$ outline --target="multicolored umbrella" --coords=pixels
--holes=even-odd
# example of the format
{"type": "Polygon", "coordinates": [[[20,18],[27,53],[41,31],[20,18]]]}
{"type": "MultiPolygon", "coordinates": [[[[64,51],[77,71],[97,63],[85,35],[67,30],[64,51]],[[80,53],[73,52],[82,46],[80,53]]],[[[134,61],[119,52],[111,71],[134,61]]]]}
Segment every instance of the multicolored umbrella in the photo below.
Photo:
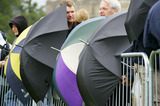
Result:
{"type": "Polygon", "coordinates": [[[120,12],[113,15],[109,16],[100,24],[93,34],[89,39],[87,44],[84,48],[80,55],[80,59],[77,72],[77,81],[78,87],[85,104],[88,106],[105,106],[110,96],[121,79],[121,58],[120,54],[124,52],[127,48],[131,46],[129,41],[125,30],[124,23],[126,16],[126,12],[120,12]]]}
{"type": "Polygon", "coordinates": [[[5,69],[4,68],[7,78],[7,80],[13,92],[23,104],[25,104],[28,102],[26,101],[30,99],[30,96],[23,84],[22,81],[22,79],[20,75],[20,53],[22,49],[23,44],[27,34],[31,27],[31,26],[29,27],[23,31],[20,35],[16,40],[15,43],[12,48],[9,54],[9,56],[6,62],[5,69]]]}
{"type": "Polygon", "coordinates": [[[94,30],[96,29],[98,24],[103,21],[106,17],[98,17],[96,18],[90,19],[80,24],[76,27],[72,31],[69,35],[62,47],[60,51],[59,57],[57,62],[56,67],[53,74],[53,78],[54,86],[58,94],[65,103],[70,106],[81,106],[83,102],[77,86],[76,77],[77,69],[79,62],[79,56],[84,47],[85,44],[83,42],[87,41],[89,37],[93,34],[94,30]]]}
{"type": "Polygon", "coordinates": [[[60,49],[60,48],[64,42],[65,41],[68,30],[67,15],[66,8],[66,4],[62,6],[57,8],[41,19],[33,25],[28,33],[21,52],[21,62],[20,67],[21,65],[20,73],[22,77],[22,81],[27,90],[33,99],[37,102],[40,100],[43,100],[52,82],[53,69],[55,65],[58,52],[54,50],[51,49],[51,47],[56,47],[54,48],[60,49]]]}

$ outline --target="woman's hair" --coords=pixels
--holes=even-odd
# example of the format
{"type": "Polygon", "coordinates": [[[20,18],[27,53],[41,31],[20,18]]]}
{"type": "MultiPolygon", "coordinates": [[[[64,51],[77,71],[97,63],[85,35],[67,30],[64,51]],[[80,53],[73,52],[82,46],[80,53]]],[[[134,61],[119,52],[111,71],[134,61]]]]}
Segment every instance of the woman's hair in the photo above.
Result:
{"type": "Polygon", "coordinates": [[[89,19],[89,14],[85,9],[81,9],[77,11],[76,16],[76,21],[78,24],[89,19]]]}

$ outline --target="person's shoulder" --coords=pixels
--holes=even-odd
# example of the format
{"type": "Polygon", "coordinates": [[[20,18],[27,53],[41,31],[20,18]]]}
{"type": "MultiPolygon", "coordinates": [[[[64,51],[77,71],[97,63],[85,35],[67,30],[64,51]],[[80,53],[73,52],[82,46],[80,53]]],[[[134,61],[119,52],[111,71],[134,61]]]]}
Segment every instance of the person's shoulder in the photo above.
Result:
{"type": "Polygon", "coordinates": [[[78,25],[74,22],[72,28],[72,29],[78,25]]]}

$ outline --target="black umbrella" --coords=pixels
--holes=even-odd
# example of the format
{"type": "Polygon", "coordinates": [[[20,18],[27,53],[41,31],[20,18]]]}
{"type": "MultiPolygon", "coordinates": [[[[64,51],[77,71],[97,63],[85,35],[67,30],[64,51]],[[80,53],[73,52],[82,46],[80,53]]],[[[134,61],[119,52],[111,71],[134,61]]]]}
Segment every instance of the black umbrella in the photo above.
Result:
{"type": "Polygon", "coordinates": [[[124,23],[126,16],[126,12],[122,12],[109,16],[105,19],[88,41],[89,44],[85,46],[85,47],[80,55],[80,60],[77,72],[77,83],[82,97],[86,105],[93,106],[97,105],[98,106],[104,106],[108,99],[111,94],[121,79],[121,70],[120,53],[124,52],[130,45],[127,35],[125,30],[124,23]]]}
{"type": "Polygon", "coordinates": [[[67,34],[68,28],[67,18],[66,9],[66,4],[56,9],[44,17],[34,24],[28,33],[21,52],[21,63],[20,68],[21,66],[20,72],[22,79],[22,81],[27,90],[30,94],[33,99],[37,102],[43,99],[48,90],[50,86],[52,81],[52,77],[53,69],[55,65],[58,52],[54,50],[51,49],[51,47],[56,47],[54,48],[60,49],[60,48],[65,40],[67,34]]]}
{"type": "Polygon", "coordinates": [[[158,1],[159,0],[131,0],[131,1],[127,15],[125,22],[125,25],[126,31],[128,35],[128,37],[131,43],[133,40],[137,40],[142,31],[143,31],[145,23],[146,17],[148,13],[148,12],[154,3],[158,1]]]}

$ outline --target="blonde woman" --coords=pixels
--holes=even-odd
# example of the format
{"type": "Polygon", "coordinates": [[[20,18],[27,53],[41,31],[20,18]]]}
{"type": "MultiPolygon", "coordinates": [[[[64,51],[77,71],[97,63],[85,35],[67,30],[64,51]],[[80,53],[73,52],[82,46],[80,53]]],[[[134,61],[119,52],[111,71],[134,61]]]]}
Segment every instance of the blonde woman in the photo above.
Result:
{"type": "Polygon", "coordinates": [[[76,23],[77,24],[78,24],[89,19],[89,15],[88,11],[82,8],[83,9],[78,10],[76,14],[76,21],[75,19],[76,23]]]}

